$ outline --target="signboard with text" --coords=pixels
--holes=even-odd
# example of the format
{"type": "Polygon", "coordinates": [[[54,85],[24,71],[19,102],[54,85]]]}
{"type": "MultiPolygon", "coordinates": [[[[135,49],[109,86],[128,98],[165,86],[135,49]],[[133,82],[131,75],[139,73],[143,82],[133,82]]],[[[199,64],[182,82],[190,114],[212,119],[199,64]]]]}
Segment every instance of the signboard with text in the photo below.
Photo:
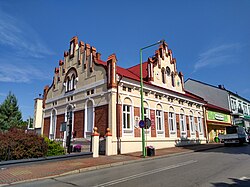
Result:
{"type": "Polygon", "coordinates": [[[225,122],[229,123],[230,121],[230,116],[228,114],[218,113],[220,112],[209,111],[209,109],[207,114],[208,116],[208,120],[212,120],[216,121],[225,122]]]}

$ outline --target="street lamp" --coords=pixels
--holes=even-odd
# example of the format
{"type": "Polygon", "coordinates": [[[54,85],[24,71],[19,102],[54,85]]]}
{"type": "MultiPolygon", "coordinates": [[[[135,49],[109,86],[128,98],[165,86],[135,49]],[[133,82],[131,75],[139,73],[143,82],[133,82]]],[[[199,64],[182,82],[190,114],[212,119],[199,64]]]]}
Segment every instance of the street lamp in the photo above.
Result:
{"type": "MultiPolygon", "coordinates": [[[[141,89],[140,87],[141,101],[141,120],[145,121],[144,120],[144,111],[143,94],[143,80],[142,63],[142,52],[143,50],[159,44],[164,42],[164,40],[161,40],[156,43],[149,45],[140,49],[140,85],[141,89]]],[[[144,158],[146,156],[145,143],[145,134],[144,130],[145,124],[144,127],[142,129],[142,154],[144,158]]]]}

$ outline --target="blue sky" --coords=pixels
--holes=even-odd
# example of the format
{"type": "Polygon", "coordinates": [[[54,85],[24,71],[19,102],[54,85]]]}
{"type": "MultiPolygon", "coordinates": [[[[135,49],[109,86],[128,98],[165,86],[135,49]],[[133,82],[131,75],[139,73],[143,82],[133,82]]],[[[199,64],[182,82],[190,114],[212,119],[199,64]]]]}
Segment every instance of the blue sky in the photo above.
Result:
{"type": "MultiPolygon", "coordinates": [[[[130,0],[126,1],[108,0],[104,1],[100,0],[91,1],[85,0],[78,0],[72,1],[60,0],[0,0],[0,103],[2,103],[10,90],[17,96],[24,120],[33,115],[34,105],[34,99],[42,94],[44,86],[52,83],[54,68],[58,66],[58,61],[63,58],[63,52],[69,48],[69,41],[75,35],[84,42],[96,47],[98,52],[102,53],[102,59],[106,60],[109,54],[116,53],[118,60],[118,65],[126,68],[139,63],[139,49],[164,38],[177,60],[177,68],[184,73],[184,79],[193,78],[214,85],[222,84],[228,89],[250,100],[250,61],[250,1],[246,0],[179,0],[175,1],[161,0],[157,1],[143,0],[130,0]]],[[[143,53],[145,61],[148,56],[153,55],[156,48],[150,48],[143,53]]]]}

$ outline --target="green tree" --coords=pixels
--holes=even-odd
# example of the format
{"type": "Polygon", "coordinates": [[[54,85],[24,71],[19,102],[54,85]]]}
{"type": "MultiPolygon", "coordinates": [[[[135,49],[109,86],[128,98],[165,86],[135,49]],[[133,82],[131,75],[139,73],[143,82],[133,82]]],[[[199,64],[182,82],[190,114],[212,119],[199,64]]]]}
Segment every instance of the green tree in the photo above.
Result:
{"type": "Polygon", "coordinates": [[[8,130],[13,127],[21,127],[22,125],[22,115],[19,109],[19,108],[16,96],[10,92],[9,93],[8,95],[2,104],[0,106],[0,131],[4,131],[8,130]]]}

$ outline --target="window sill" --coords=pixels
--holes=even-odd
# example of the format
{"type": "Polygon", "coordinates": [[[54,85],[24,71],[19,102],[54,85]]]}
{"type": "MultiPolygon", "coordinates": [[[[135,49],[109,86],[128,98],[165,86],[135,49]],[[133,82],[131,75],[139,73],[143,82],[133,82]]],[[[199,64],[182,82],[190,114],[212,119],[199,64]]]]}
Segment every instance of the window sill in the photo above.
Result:
{"type": "Polygon", "coordinates": [[[124,133],[133,133],[133,130],[123,130],[124,133]]]}
{"type": "Polygon", "coordinates": [[[157,134],[164,134],[164,131],[159,131],[161,130],[157,131],[157,134]]]}

